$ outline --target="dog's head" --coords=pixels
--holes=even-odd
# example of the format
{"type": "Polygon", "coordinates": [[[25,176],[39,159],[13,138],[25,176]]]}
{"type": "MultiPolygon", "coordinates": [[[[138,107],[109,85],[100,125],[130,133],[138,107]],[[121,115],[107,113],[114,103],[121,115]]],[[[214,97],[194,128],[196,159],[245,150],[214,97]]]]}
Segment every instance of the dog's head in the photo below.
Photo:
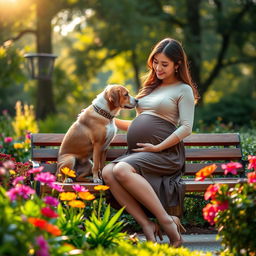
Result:
{"type": "Polygon", "coordinates": [[[125,108],[130,109],[135,107],[138,101],[138,100],[133,97],[129,95],[129,92],[124,86],[120,85],[114,84],[112,85],[108,85],[105,90],[104,92],[104,96],[107,101],[109,105],[110,109],[121,108],[125,108]]]}

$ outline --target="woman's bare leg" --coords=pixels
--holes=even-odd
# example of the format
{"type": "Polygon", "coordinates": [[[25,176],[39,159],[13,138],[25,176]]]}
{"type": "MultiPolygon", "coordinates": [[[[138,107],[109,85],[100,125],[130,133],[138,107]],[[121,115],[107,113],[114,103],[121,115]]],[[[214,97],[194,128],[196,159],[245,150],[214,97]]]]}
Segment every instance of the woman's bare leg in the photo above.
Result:
{"type": "Polygon", "coordinates": [[[132,166],[124,162],[118,162],[113,168],[113,173],[114,177],[121,185],[123,187],[138,201],[144,205],[156,218],[165,231],[171,242],[178,241],[181,239],[177,226],[172,219],[165,210],[162,205],[160,201],[152,187],[141,175],[137,174],[132,166]]]}
{"type": "Polygon", "coordinates": [[[129,192],[124,188],[123,188],[115,178],[113,174],[113,168],[116,164],[109,164],[103,168],[102,172],[102,176],[106,184],[110,186],[110,187],[111,192],[115,198],[121,206],[125,206],[126,211],[133,216],[138,223],[141,227],[148,241],[156,241],[155,233],[156,229],[156,225],[151,221],[150,221],[141,207],[137,200],[135,200],[129,192]]]}

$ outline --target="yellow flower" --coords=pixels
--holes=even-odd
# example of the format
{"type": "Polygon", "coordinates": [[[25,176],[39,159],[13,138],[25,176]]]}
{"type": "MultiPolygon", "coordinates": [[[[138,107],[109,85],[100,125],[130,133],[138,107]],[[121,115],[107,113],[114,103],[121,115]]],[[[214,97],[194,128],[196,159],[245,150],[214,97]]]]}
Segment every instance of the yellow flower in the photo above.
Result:
{"type": "Polygon", "coordinates": [[[72,177],[76,177],[75,171],[72,170],[67,167],[65,167],[61,169],[61,172],[67,176],[72,177]]]}
{"type": "Polygon", "coordinates": [[[10,175],[15,175],[17,173],[15,171],[11,169],[12,170],[9,170],[10,175]]]}
{"type": "Polygon", "coordinates": [[[95,199],[95,196],[89,192],[87,191],[85,192],[79,192],[78,194],[81,199],[90,201],[91,200],[95,199]]]}
{"type": "Polygon", "coordinates": [[[60,193],[60,200],[66,201],[64,200],[69,201],[76,199],[77,196],[76,195],[74,192],[64,192],[60,193]]]}
{"type": "Polygon", "coordinates": [[[73,200],[68,203],[71,207],[81,208],[85,208],[85,203],[79,200],[73,200]]]}
{"type": "Polygon", "coordinates": [[[23,143],[14,143],[13,147],[16,149],[20,149],[24,148],[24,147],[23,143]]]}
{"type": "Polygon", "coordinates": [[[98,185],[93,187],[95,188],[93,189],[100,191],[104,191],[109,189],[109,186],[103,185],[98,185]]]}

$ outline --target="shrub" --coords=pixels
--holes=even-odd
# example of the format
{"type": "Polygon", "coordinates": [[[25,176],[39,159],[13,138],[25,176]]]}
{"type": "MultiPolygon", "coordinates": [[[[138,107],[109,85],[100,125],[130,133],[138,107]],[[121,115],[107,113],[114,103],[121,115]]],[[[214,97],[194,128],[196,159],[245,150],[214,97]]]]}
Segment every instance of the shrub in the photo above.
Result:
{"type": "MultiPolygon", "coordinates": [[[[256,156],[249,156],[248,158],[249,162],[248,169],[254,169],[254,171],[247,174],[247,182],[242,182],[233,188],[229,188],[226,184],[218,184],[210,185],[205,193],[205,200],[211,199],[211,201],[203,210],[204,217],[209,223],[213,225],[215,224],[218,229],[219,237],[222,238],[222,243],[227,251],[233,255],[255,255],[256,247],[256,242],[254,234],[256,226],[256,221],[255,217],[256,211],[256,156]]],[[[241,163],[230,163],[228,164],[223,164],[222,167],[225,171],[226,174],[230,173],[237,174],[236,169],[241,168],[241,163]]],[[[202,180],[206,177],[200,177],[201,172],[199,171],[196,176],[202,180]]]]}
{"type": "Polygon", "coordinates": [[[87,251],[86,251],[81,255],[85,256],[89,256],[93,255],[98,256],[113,256],[111,255],[120,256],[132,256],[137,255],[150,256],[154,255],[155,256],[212,256],[212,253],[208,252],[204,253],[205,252],[195,251],[191,251],[185,248],[172,248],[167,244],[158,244],[151,242],[149,242],[137,243],[136,246],[129,241],[120,241],[119,246],[115,248],[112,248],[106,249],[102,247],[99,247],[93,250],[87,251]]]}

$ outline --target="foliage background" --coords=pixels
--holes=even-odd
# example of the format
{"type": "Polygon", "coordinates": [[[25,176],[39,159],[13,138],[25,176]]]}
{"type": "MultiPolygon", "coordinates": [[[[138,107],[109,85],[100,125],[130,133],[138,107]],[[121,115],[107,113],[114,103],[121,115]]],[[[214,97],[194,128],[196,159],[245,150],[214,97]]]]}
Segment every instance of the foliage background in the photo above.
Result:
{"type": "MultiPolygon", "coordinates": [[[[154,43],[165,37],[172,37],[181,41],[188,55],[191,65],[191,71],[196,82],[201,95],[201,101],[196,110],[195,128],[199,128],[201,123],[206,127],[210,127],[220,117],[223,123],[237,129],[242,126],[251,126],[251,120],[255,120],[256,114],[255,66],[256,58],[255,49],[256,29],[255,25],[256,17],[256,6],[255,1],[249,0],[231,1],[233,0],[213,1],[189,0],[173,1],[159,0],[142,2],[138,0],[126,0],[121,2],[116,0],[92,0],[88,1],[70,0],[51,1],[47,0],[10,0],[6,1],[0,0],[0,111],[7,109],[13,116],[15,101],[20,100],[25,103],[34,105],[37,110],[41,105],[52,106],[43,117],[43,122],[39,122],[40,131],[64,132],[75,119],[80,110],[90,104],[92,98],[105,87],[106,83],[121,83],[128,87],[135,96],[146,72],[146,59],[154,43]],[[25,65],[24,53],[38,51],[38,25],[48,20],[52,34],[49,40],[50,46],[46,49],[58,55],[53,76],[52,86],[53,94],[53,106],[48,97],[42,95],[38,99],[37,92],[39,87],[36,81],[29,79],[25,65]],[[41,14],[36,10],[40,6],[41,14]]],[[[122,112],[124,118],[134,118],[134,112],[122,112]]],[[[49,87],[45,86],[45,95],[50,95],[49,87]]]]}

